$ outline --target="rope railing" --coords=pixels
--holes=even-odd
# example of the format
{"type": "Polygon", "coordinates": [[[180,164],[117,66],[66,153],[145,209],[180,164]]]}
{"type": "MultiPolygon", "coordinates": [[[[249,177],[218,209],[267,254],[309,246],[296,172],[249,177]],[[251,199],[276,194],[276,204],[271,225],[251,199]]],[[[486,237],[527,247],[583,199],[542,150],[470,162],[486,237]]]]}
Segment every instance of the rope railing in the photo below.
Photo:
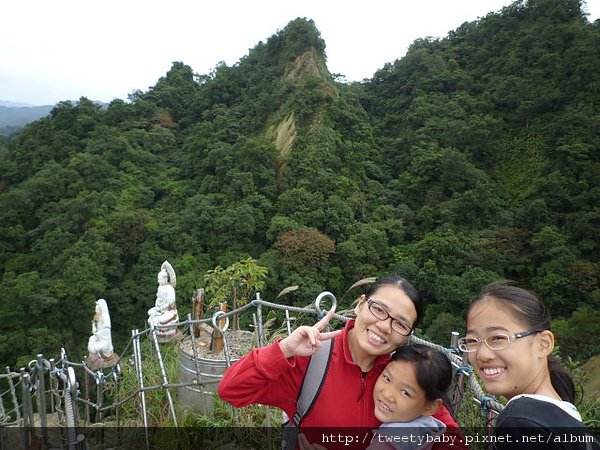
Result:
{"type": "MultiPolygon", "coordinates": [[[[171,395],[171,389],[215,385],[220,379],[206,379],[198,368],[194,326],[201,324],[211,325],[222,336],[223,352],[227,367],[232,363],[226,332],[229,318],[253,310],[253,322],[258,346],[264,345],[264,328],[262,308],[285,311],[284,325],[288,333],[292,331],[290,313],[313,314],[320,318],[328,311],[320,308],[319,301],[330,295],[336,307],[335,297],[329,293],[322,293],[313,306],[301,307],[280,304],[262,300],[259,294],[247,304],[227,312],[219,311],[208,318],[192,319],[190,314],[185,321],[164,325],[160,329],[177,328],[189,332],[196,366],[196,378],[189,382],[174,382],[168,379],[160,344],[156,336],[157,330],[153,327],[142,330],[132,330],[130,338],[112,367],[93,370],[88,367],[86,360],[79,362],[69,360],[65,351],[61,348],[61,357],[57,361],[47,360],[40,354],[25,367],[16,372],[7,367],[5,373],[0,373],[0,383],[6,382],[7,387],[4,391],[0,384],[0,427],[23,427],[22,441],[26,449],[39,432],[46,447],[56,446],[75,450],[83,437],[75,431],[92,424],[91,410],[95,411],[95,422],[100,421],[114,411],[118,418],[119,409],[138,398],[141,409],[143,427],[146,433],[146,445],[149,449],[148,433],[149,423],[146,393],[164,389],[167,395],[169,414],[174,426],[178,427],[175,403],[171,395]],[[120,389],[121,361],[128,361],[134,368],[138,388],[125,393],[122,399],[113,399],[110,405],[103,404],[109,384],[120,389]],[[150,347],[160,369],[160,383],[145,386],[144,371],[145,367],[140,339],[148,336],[152,342],[150,347]],[[58,445],[50,440],[44,429],[48,427],[48,411],[53,417],[53,422],[68,429],[67,437],[58,445]],[[83,393],[76,377],[76,371],[85,381],[83,393]],[[81,405],[85,412],[83,420],[77,405],[81,405]],[[96,390],[89,388],[90,380],[96,384],[96,390]]],[[[412,335],[409,340],[439,349],[447,355],[455,370],[456,376],[452,401],[453,414],[459,407],[467,378],[477,401],[486,415],[488,425],[491,426],[492,420],[504,407],[492,397],[488,396],[472,374],[472,370],[465,358],[458,351],[455,344],[447,348],[412,335]]],[[[342,322],[349,321],[351,317],[335,313],[333,317],[342,322]]]]}

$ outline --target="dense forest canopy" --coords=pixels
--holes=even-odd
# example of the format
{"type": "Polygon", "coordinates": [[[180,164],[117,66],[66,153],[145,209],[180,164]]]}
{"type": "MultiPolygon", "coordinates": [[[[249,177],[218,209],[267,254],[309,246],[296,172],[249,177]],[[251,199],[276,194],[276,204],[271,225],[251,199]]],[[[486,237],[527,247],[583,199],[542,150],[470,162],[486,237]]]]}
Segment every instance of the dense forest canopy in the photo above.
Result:
{"type": "Polygon", "coordinates": [[[356,293],[343,294],[357,279],[398,271],[414,281],[429,305],[420,333],[443,344],[452,329],[462,330],[466,305],[486,282],[509,277],[539,294],[551,306],[562,354],[582,360],[600,352],[600,23],[588,23],[580,0],[520,0],[496,13],[463,25],[442,39],[418,39],[403,58],[386,65],[367,81],[343,84],[327,70],[325,45],[313,21],[299,18],[256,46],[234,66],[218,65],[210,74],[199,75],[183,62],[174,62],[168,73],[146,92],[138,91],[103,108],[86,99],[58,104],[48,115],[0,142],[0,362],[20,366],[38,352],[53,355],[62,347],[83,353],[96,299],[106,298],[111,311],[115,346],[123,344],[133,328],[143,328],[156,291],[156,274],[165,258],[176,268],[179,317],[190,312],[190,298],[208,270],[252,256],[269,271],[262,297],[270,301],[285,286],[301,286],[282,301],[304,306],[323,289],[334,291],[348,307],[356,293]]]}

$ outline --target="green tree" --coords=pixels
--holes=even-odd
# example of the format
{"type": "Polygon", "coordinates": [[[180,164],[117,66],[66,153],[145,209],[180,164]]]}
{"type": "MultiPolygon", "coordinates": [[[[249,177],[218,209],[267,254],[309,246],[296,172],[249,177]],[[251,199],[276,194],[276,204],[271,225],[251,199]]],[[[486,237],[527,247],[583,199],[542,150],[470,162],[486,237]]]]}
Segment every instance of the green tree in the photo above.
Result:
{"type": "Polygon", "coordinates": [[[552,329],[556,336],[556,345],[559,346],[561,355],[565,357],[571,357],[576,360],[582,362],[586,362],[592,356],[600,354],[600,311],[589,306],[581,306],[567,319],[555,320],[552,325],[552,329]]]}
{"type": "MultiPolygon", "coordinates": [[[[249,301],[252,295],[265,287],[265,280],[267,276],[267,270],[265,267],[258,265],[257,261],[251,258],[246,258],[235,263],[225,268],[219,266],[209,271],[203,276],[206,283],[206,293],[210,298],[210,305],[217,305],[226,300],[233,310],[235,310],[244,305],[249,301]]],[[[239,318],[236,313],[233,317],[233,330],[239,330],[239,318]]]]}
{"type": "Polygon", "coordinates": [[[389,263],[391,258],[391,254],[386,233],[368,224],[359,224],[356,231],[345,241],[338,244],[338,260],[340,263],[345,262],[345,274],[349,282],[374,275],[379,267],[386,267],[389,263]]]}
{"type": "MultiPolygon", "coordinates": [[[[425,330],[425,335],[433,342],[446,347],[450,346],[451,332],[458,332],[460,336],[463,336],[465,331],[464,318],[447,312],[441,312],[443,313],[436,314],[434,319],[431,323],[425,330]]],[[[428,315],[434,311],[427,310],[428,315]]]]}

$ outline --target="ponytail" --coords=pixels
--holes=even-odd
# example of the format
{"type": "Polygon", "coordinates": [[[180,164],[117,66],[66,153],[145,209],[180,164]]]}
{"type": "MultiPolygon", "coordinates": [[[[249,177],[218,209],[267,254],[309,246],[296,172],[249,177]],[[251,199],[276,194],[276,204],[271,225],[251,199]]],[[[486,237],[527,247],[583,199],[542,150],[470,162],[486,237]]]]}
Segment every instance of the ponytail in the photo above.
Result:
{"type": "Polygon", "coordinates": [[[576,392],[575,385],[569,373],[560,362],[557,357],[553,355],[548,355],[548,367],[552,385],[561,398],[563,400],[574,404],[576,392]]]}

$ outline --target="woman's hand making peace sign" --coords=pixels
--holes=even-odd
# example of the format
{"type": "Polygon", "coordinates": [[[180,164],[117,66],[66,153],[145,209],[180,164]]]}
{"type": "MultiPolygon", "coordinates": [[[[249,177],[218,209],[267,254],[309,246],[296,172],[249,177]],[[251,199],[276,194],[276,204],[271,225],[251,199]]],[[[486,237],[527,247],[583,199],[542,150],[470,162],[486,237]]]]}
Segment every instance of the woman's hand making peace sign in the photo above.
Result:
{"type": "Polygon", "coordinates": [[[282,351],[287,358],[298,356],[310,356],[316,352],[321,346],[321,341],[333,338],[341,334],[343,330],[339,330],[327,332],[322,332],[334,315],[334,311],[330,310],[322,319],[313,326],[301,326],[295,329],[290,335],[279,342],[280,347],[282,351]]]}

